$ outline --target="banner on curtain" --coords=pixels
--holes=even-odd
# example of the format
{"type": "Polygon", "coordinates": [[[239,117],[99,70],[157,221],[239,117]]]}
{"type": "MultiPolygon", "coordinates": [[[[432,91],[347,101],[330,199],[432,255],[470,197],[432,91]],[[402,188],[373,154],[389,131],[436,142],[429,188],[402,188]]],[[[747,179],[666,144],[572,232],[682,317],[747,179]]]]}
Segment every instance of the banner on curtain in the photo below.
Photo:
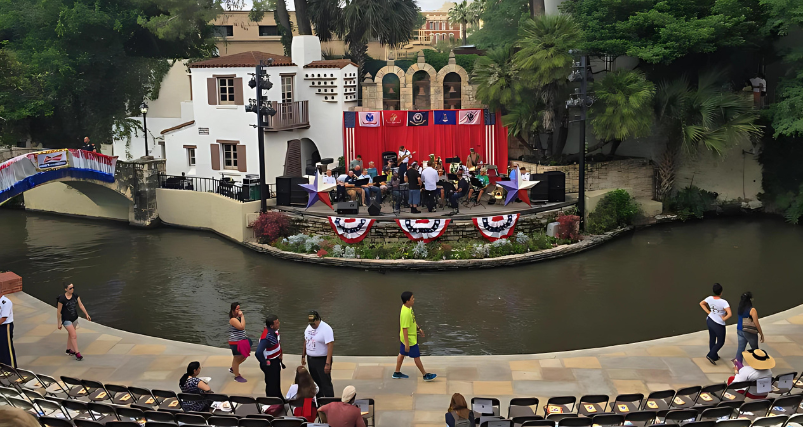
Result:
{"type": "Polygon", "coordinates": [[[429,116],[428,111],[408,111],[407,116],[408,114],[408,123],[407,121],[408,126],[428,126],[428,120],[429,116]]]}
{"type": "Polygon", "coordinates": [[[453,125],[457,124],[457,111],[453,110],[435,110],[433,114],[434,114],[434,123],[438,125],[453,125]]]}
{"type": "Polygon", "coordinates": [[[379,127],[379,120],[380,112],[359,112],[359,118],[360,126],[365,127],[379,127]]]}
{"type": "Polygon", "coordinates": [[[426,243],[438,238],[444,233],[450,221],[449,219],[421,219],[417,220],[413,219],[396,219],[397,223],[408,238],[414,241],[423,241],[426,243]]]}
{"type": "Polygon", "coordinates": [[[404,113],[397,111],[383,111],[382,114],[384,122],[384,126],[403,126],[407,123],[405,121],[406,118],[404,113]]]}
{"type": "Polygon", "coordinates": [[[486,217],[476,217],[472,218],[473,222],[484,238],[492,242],[501,239],[506,239],[513,235],[519,216],[518,212],[515,214],[511,214],[486,217]]]}
{"type": "Polygon", "coordinates": [[[460,110],[458,116],[459,114],[458,123],[462,125],[472,125],[481,124],[480,118],[482,117],[482,110],[460,110]]]}
{"type": "Polygon", "coordinates": [[[367,235],[375,221],[374,219],[358,218],[347,218],[332,216],[328,217],[330,225],[340,239],[347,243],[353,244],[362,241],[367,235]]]}

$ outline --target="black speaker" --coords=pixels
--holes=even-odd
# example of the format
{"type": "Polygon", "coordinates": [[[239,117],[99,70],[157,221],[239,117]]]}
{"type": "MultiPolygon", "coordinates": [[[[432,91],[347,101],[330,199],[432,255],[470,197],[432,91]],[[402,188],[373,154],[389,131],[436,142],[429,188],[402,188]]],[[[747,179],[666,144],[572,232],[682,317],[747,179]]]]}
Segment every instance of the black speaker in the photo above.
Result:
{"type": "Polygon", "coordinates": [[[358,214],[358,207],[357,202],[353,201],[346,201],[342,202],[338,202],[336,212],[339,214],[358,214]]]}
{"type": "Polygon", "coordinates": [[[547,188],[548,190],[548,202],[565,202],[565,173],[558,171],[552,171],[550,172],[546,172],[548,184],[547,188]]]}
{"type": "Polygon", "coordinates": [[[381,215],[381,207],[375,200],[374,202],[370,204],[368,208],[368,212],[370,216],[376,216],[381,215]]]}
{"type": "Polygon", "coordinates": [[[307,184],[308,180],[303,177],[295,177],[281,176],[276,178],[276,191],[277,205],[282,206],[289,206],[292,204],[306,205],[307,201],[307,192],[298,184],[307,184]]]}
{"type": "Polygon", "coordinates": [[[539,181],[539,183],[532,187],[529,196],[531,201],[548,201],[548,175],[544,174],[530,174],[530,181],[539,181]]]}

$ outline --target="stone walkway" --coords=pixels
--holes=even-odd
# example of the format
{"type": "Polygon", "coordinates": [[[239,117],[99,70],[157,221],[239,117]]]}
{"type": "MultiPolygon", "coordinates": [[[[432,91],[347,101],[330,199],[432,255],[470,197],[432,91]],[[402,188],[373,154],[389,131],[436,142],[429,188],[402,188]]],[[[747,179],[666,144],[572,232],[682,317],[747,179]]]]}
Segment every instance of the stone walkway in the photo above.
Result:
{"type": "MultiPolygon", "coordinates": [[[[505,414],[509,398],[536,396],[543,402],[550,396],[565,395],[642,393],[725,381],[731,371],[726,361],[712,367],[705,359],[708,339],[706,331],[681,336],[603,348],[532,355],[423,357],[425,368],[439,375],[435,382],[423,382],[412,363],[405,363],[403,370],[413,378],[393,381],[390,377],[395,365],[395,357],[336,357],[332,375],[337,394],[349,383],[357,388],[358,397],[372,397],[376,400],[377,422],[380,427],[411,426],[442,426],[451,393],[460,392],[468,399],[474,396],[499,397],[505,414]]],[[[14,303],[16,346],[19,366],[56,377],[63,375],[120,384],[178,390],[177,382],[190,361],[199,361],[203,369],[202,376],[212,376],[211,387],[217,392],[227,394],[263,395],[264,383],[255,358],[249,358],[240,369],[249,382],[235,383],[227,371],[231,361],[230,350],[165,340],[121,331],[81,319],[79,331],[79,347],[86,358],[79,362],[65,355],[66,331],[56,329],[55,308],[22,292],[8,295],[14,303]]],[[[803,370],[803,305],[762,319],[767,342],[762,346],[778,361],[774,373],[803,370]]],[[[283,375],[283,391],[292,383],[294,368],[301,362],[297,355],[285,355],[286,370],[283,375]]],[[[720,353],[724,361],[733,357],[736,343],[735,325],[728,328],[728,342],[720,353]]],[[[611,325],[612,330],[625,326],[611,325]]]]}

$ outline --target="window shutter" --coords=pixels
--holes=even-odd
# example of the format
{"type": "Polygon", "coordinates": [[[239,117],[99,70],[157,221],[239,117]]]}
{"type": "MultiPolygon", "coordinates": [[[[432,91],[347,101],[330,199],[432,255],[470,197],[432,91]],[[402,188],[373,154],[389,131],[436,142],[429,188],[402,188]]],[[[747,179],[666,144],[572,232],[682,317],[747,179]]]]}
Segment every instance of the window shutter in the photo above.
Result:
{"type": "Polygon", "coordinates": [[[221,165],[220,154],[220,144],[210,144],[211,160],[211,166],[213,170],[220,170],[221,165]]]}
{"type": "Polygon", "coordinates": [[[208,105],[218,105],[218,96],[217,83],[216,78],[207,78],[208,105]]]}
{"type": "Polygon", "coordinates": [[[243,92],[243,78],[234,78],[234,101],[235,105],[244,105],[243,92]]]}
{"type": "Polygon", "coordinates": [[[241,172],[247,172],[246,145],[237,145],[236,148],[237,155],[238,171],[241,172]]]}
{"type": "Polygon", "coordinates": [[[284,174],[286,176],[302,177],[301,162],[301,144],[300,140],[292,140],[288,142],[285,161],[284,174]]]}

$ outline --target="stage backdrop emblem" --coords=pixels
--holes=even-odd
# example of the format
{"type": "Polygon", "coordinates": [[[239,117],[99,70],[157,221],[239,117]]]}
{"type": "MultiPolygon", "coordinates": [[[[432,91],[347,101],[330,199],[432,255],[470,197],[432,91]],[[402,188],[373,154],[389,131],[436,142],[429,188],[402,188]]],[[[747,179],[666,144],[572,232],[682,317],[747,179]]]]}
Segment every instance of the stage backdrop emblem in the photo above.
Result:
{"type": "Polygon", "coordinates": [[[482,110],[460,110],[458,116],[458,123],[462,125],[472,125],[481,124],[482,110]]]}
{"type": "Polygon", "coordinates": [[[384,126],[405,126],[405,117],[403,117],[404,113],[397,111],[383,111],[382,114],[384,121],[384,126]]]}
{"type": "Polygon", "coordinates": [[[476,217],[472,218],[473,222],[484,238],[492,242],[501,239],[506,239],[513,235],[519,216],[518,212],[515,214],[510,214],[497,216],[483,217],[476,217]]]}
{"type": "Polygon", "coordinates": [[[457,111],[453,110],[435,110],[433,114],[434,114],[434,120],[435,124],[440,125],[453,125],[457,124],[457,111]]]}
{"type": "Polygon", "coordinates": [[[404,233],[410,240],[417,241],[423,241],[426,243],[438,238],[444,233],[450,221],[449,219],[421,219],[417,220],[413,219],[396,219],[397,224],[399,225],[404,233]]]}
{"type": "Polygon", "coordinates": [[[408,111],[408,126],[428,126],[428,111],[408,111]]]}
{"type": "Polygon", "coordinates": [[[330,216],[328,218],[330,225],[340,239],[347,243],[351,244],[360,242],[367,236],[370,229],[375,221],[374,219],[358,218],[349,218],[330,216]]]}
{"type": "Polygon", "coordinates": [[[360,126],[365,127],[379,127],[379,122],[380,112],[359,112],[359,120],[360,126]]]}

